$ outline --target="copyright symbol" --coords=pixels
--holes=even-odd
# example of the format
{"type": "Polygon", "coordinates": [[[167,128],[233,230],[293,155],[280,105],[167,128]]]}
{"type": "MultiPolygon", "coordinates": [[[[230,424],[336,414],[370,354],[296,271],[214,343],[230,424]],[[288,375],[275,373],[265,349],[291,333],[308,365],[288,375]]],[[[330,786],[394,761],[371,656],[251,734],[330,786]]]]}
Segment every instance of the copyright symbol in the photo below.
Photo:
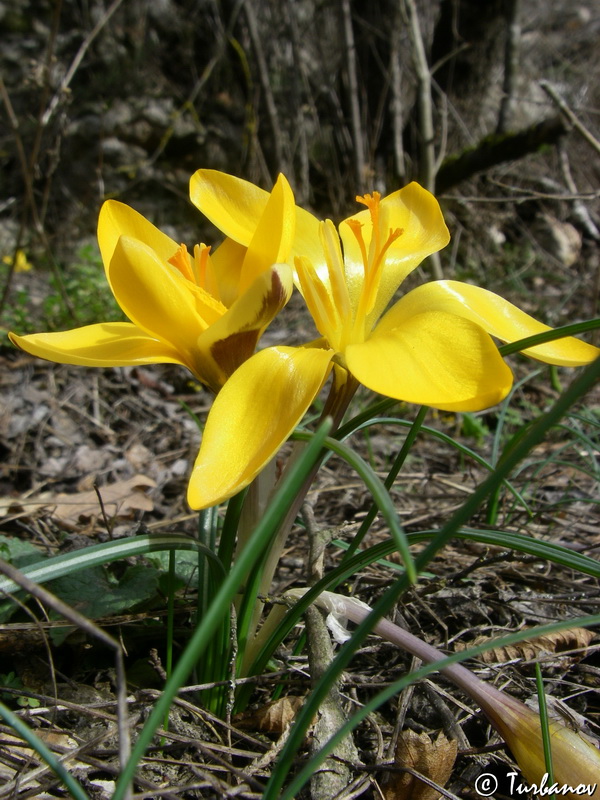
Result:
{"type": "Polygon", "coordinates": [[[475,781],[475,789],[478,794],[483,797],[489,797],[498,789],[498,780],[492,773],[481,773],[475,781]]]}

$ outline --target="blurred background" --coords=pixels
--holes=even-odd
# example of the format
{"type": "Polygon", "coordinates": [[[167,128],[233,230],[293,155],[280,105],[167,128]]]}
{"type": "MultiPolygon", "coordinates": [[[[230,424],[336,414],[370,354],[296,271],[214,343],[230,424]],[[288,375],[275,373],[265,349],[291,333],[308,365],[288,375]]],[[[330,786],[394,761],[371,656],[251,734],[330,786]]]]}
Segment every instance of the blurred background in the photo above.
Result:
{"type": "Polygon", "coordinates": [[[288,0],[0,0],[0,295],[2,328],[64,327],[117,313],[103,297],[104,278],[95,242],[96,219],[103,200],[112,196],[132,205],[178,240],[191,244],[214,235],[188,200],[188,178],[200,166],[224,170],[270,188],[279,171],[288,176],[300,204],[337,221],[353,209],[355,194],[376,189],[387,194],[415,178],[438,194],[452,232],[452,243],[428,269],[435,275],[476,282],[505,294],[551,323],[596,316],[599,292],[600,188],[600,6],[591,0],[288,0]],[[88,302],[90,315],[74,309],[88,302]]]}

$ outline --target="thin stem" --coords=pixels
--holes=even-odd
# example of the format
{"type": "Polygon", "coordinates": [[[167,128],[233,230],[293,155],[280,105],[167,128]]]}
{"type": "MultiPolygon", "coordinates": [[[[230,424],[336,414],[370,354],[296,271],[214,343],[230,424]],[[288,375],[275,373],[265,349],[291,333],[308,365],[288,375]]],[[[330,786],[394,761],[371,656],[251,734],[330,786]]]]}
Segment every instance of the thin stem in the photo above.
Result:
{"type": "MultiPolygon", "coordinates": [[[[253,602],[253,618],[247,634],[247,647],[242,660],[242,673],[255,660],[257,644],[254,640],[264,605],[257,597],[268,593],[288,537],[294,523],[322,463],[322,457],[315,461],[302,486],[292,502],[284,519],[270,545],[268,554],[260,571],[260,580],[257,584],[257,592],[253,602]]],[[[320,423],[327,419],[331,420],[332,430],[336,430],[340,424],[352,398],[359,384],[346,370],[336,369],[329,395],[322,413],[320,423]]],[[[284,480],[288,472],[295,468],[296,461],[303,455],[306,444],[302,442],[297,444],[279,480],[278,485],[284,480]]],[[[249,600],[247,593],[245,598],[247,605],[249,600]]]]}

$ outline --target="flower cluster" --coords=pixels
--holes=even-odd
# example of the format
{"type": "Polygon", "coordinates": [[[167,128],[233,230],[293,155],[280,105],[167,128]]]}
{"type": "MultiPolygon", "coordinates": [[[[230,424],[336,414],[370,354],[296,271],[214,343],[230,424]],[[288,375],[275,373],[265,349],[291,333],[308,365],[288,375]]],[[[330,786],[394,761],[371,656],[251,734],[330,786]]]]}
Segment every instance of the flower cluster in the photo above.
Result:
{"type": "MultiPolygon", "coordinates": [[[[190,507],[200,509],[221,503],[248,485],[262,470],[300,422],[332,372],[331,404],[350,396],[359,384],[391,398],[452,411],[477,411],[501,402],[512,386],[512,375],[491,337],[510,343],[550,329],[499,296],[482,288],[452,280],[428,282],[392,301],[400,284],[428,256],[444,247],[450,239],[438,201],[415,182],[383,198],[376,192],[356,199],[363,208],[336,227],[296,206],[290,185],[281,175],[270,193],[248,182],[217,171],[199,169],[190,180],[190,200],[226,237],[214,251],[205,244],[196,245],[191,253],[123,203],[108,200],[101,209],[98,227],[99,244],[109,285],[129,322],[101,323],[68,331],[22,336],[10,334],[12,342],[33,355],[58,362],[91,366],[120,366],[159,363],[181,363],[216,394],[187,491],[190,507]],[[255,351],[261,335],[290,297],[295,283],[313,318],[319,338],[300,347],[276,346],[255,351]]],[[[524,350],[526,355],[550,364],[575,367],[595,360],[600,350],[570,336],[524,350]]]]}

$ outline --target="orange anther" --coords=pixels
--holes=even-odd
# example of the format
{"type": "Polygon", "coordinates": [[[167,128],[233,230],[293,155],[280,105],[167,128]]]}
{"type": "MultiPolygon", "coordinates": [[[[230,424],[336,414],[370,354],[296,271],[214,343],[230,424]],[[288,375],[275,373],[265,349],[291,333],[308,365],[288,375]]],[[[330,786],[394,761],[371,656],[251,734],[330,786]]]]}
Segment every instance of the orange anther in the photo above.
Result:
{"type": "Polygon", "coordinates": [[[176,253],[167,260],[172,265],[188,280],[194,281],[194,277],[191,268],[189,255],[185,244],[181,244],[176,253]]]}

